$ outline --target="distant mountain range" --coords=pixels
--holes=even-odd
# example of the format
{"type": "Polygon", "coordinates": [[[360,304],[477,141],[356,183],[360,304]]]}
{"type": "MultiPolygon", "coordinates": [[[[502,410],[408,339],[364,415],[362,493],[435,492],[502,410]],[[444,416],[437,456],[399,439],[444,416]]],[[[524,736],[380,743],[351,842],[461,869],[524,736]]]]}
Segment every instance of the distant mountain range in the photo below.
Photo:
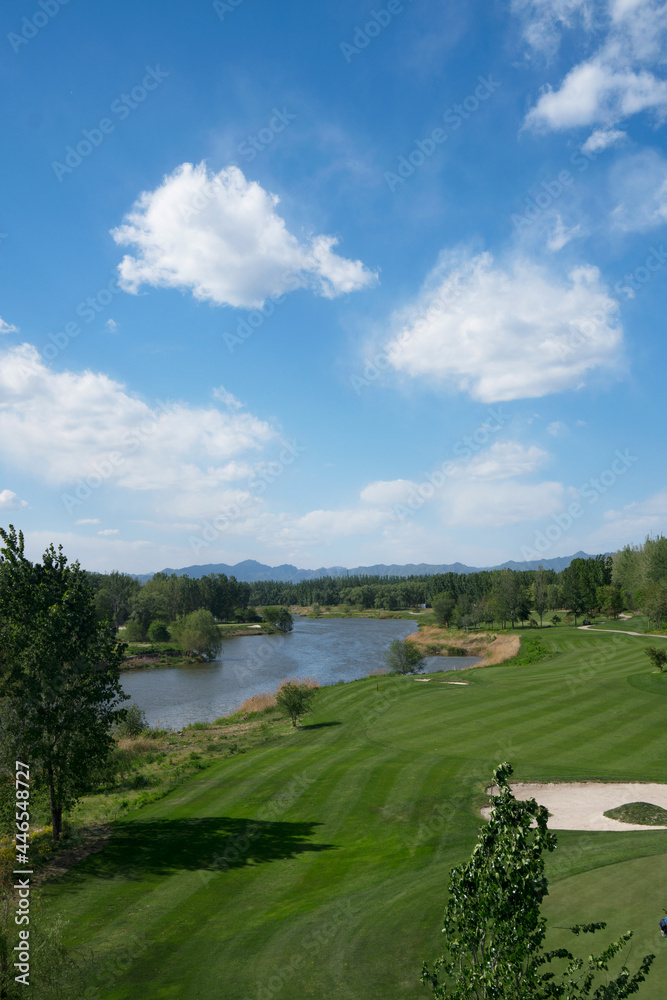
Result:
{"type": "MultiPolygon", "coordinates": [[[[232,566],[224,563],[191,566],[178,569],[167,568],[161,571],[166,574],[187,575],[193,578],[219,573],[234,577],[241,582],[275,581],[295,583],[330,576],[360,575],[409,577],[415,575],[431,575],[450,572],[457,573],[472,573],[493,569],[534,570],[540,566],[560,572],[576,558],[593,558],[582,551],[572,555],[545,560],[520,562],[510,560],[498,566],[486,567],[471,567],[459,562],[452,564],[422,564],[360,566],[352,568],[337,566],[313,570],[301,569],[289,564],[274,567],[252,560],[245,560],[232,566]]],[[[154,573],[136,575],[141,582],[151,579],[154,573]]]]}

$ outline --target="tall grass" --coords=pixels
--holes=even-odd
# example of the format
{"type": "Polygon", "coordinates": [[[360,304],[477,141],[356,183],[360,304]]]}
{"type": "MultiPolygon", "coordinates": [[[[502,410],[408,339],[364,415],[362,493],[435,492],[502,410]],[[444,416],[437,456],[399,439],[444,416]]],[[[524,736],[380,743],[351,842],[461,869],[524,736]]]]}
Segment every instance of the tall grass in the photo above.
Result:
{"type": "Polygon", "coordinates": [[[309,677],[292,677],[283,679],[278,686],[273,692],[261,692],[244,700],[241,705],[228,714],[232,716],[241,714],[246,715],[251,713],[262,712],[277,705],[277,694],[287,683],[292,683],[312,689],[319,689],[320,685],[316,679],[309,677]]]}

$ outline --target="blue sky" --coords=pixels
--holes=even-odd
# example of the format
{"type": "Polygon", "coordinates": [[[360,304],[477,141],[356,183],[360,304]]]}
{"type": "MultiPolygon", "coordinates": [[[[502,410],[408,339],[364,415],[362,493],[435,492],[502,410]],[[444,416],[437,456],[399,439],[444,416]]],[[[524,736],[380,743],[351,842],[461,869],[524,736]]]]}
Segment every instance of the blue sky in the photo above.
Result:
{"type": "Polygon", "coordinates": [[[667,156],[665,152],[667,5],[656,0],[507,0],[281,3],[265,0],[128,2],[9,0],[2,9],[2,209],[0,215],[0,522],[22,527],[34,557],[52,540],[90,569],[146,572],[164,567],[250,559],[307,566],[463,561],[473,565],[612,549],[667,528],[663,422],[665,279],[667,275],[667,156]]]}

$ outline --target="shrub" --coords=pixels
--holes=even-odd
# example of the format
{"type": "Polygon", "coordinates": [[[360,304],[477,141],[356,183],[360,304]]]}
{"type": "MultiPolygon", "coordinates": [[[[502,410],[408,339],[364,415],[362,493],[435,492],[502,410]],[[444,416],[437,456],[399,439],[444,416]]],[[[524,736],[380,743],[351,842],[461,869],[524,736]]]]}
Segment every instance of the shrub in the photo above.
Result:
{"type": "Polygon", "coordinates": [[[394,639],[385,654],[385,661],[387,666],[392,674],[412,674],[423,670],[424,664],[424,658],[419,648],[413,643],[394,639]]]}
{"type": "Polygon", "coordinates": [[[147,632],[148,638],[151,642],[166,642],[170,640],[170,633],[166,623],[162,621],[153,621],[149,627],[147,632]]]}
{"type": "Polygon", "coordinates": [[[123,633],[123,640],[130,642],[140,642],[146,640],[146,633],[141,623],[136,619],[130,618],[126,624],[123,633]]]}
{"type": "Polygon", "coordinates": [[[125,716],[123,720],[116,725],[116,734],[121,737],[135,737],[149,729],[145,714],[136,704],[132,703],[125,711],[125,716]]]}
{"type": "Polygon", "coordinates": [[[308,712],[310,705],[315,693],[311,688],[292,682],[285,682],[278,691],[276,698],[276,703],[283,713],[292,720],[292,725],[296,727],[300,717],[308,712]]]}
{"type": "Polygon", "coordinates": [[[212,614],[207,610],[201,609],[187,615],[173,626],[172,630],[180,642],[184,651],[189,655],[194,657],[212,659],[219,654],[222,643],[221,636],[212,614]]]}

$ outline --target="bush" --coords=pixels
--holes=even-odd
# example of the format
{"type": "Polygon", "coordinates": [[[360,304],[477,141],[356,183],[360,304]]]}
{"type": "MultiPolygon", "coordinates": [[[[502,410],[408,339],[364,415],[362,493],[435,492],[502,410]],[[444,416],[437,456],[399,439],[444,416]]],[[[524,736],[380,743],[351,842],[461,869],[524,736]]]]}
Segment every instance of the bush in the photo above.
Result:
{"type": "Polygon", "coordinates": [[[166,642],[170,640],[170,633],[166,623],[162,621],[153,621],[149,627],[147,632],[148,638],[151,642],[166,642]]]}
{"type": "Polygon", "coordinates": [[[117,734],[122,737],[135,737],[146,731],[149,727],[144,713],[137,705],[133,703],[125,710],[125,717],[116,727],[117,734]]]}
{"type": "Polygon", "coordinates": [[[123,640],[130,642],[140,642],[146,640],[146,633],[141,623],[136,619],[130,618],[126,624],[123,633],[123,640]]]}
{"type": "Polygon", "coordinates": [[[290,632],[293,628],[293,619],[287,607],[265,607],[263,610],[263,617],[266,622],[273,625],[283,632],[290,632]]]}
{"type": "Polygon", "coordinates": [[[413,674],[424,669],[424,658],[419,648],[413,643],[395,639],[391,643],[385,654],[385,662],[391,673],[397,675],[413,674]]]}
{"type": "Polygon", "coordinates": [[[194,657],[212,659],[219,654],[222,643],[222,639],[214,618],[210,611],[201,609],[187,615],[172,627],[184,651],[189,655],[194,657]]]}
{"type": "Polygon", "coordinates": [[[292,682],[286,682],[279,690],[276,696],[276,703],[283,713],[292,720],[292,724],[295,728],[300,717],[308,712],[310,705],[315,693],[314,689],[292,682]]]}

